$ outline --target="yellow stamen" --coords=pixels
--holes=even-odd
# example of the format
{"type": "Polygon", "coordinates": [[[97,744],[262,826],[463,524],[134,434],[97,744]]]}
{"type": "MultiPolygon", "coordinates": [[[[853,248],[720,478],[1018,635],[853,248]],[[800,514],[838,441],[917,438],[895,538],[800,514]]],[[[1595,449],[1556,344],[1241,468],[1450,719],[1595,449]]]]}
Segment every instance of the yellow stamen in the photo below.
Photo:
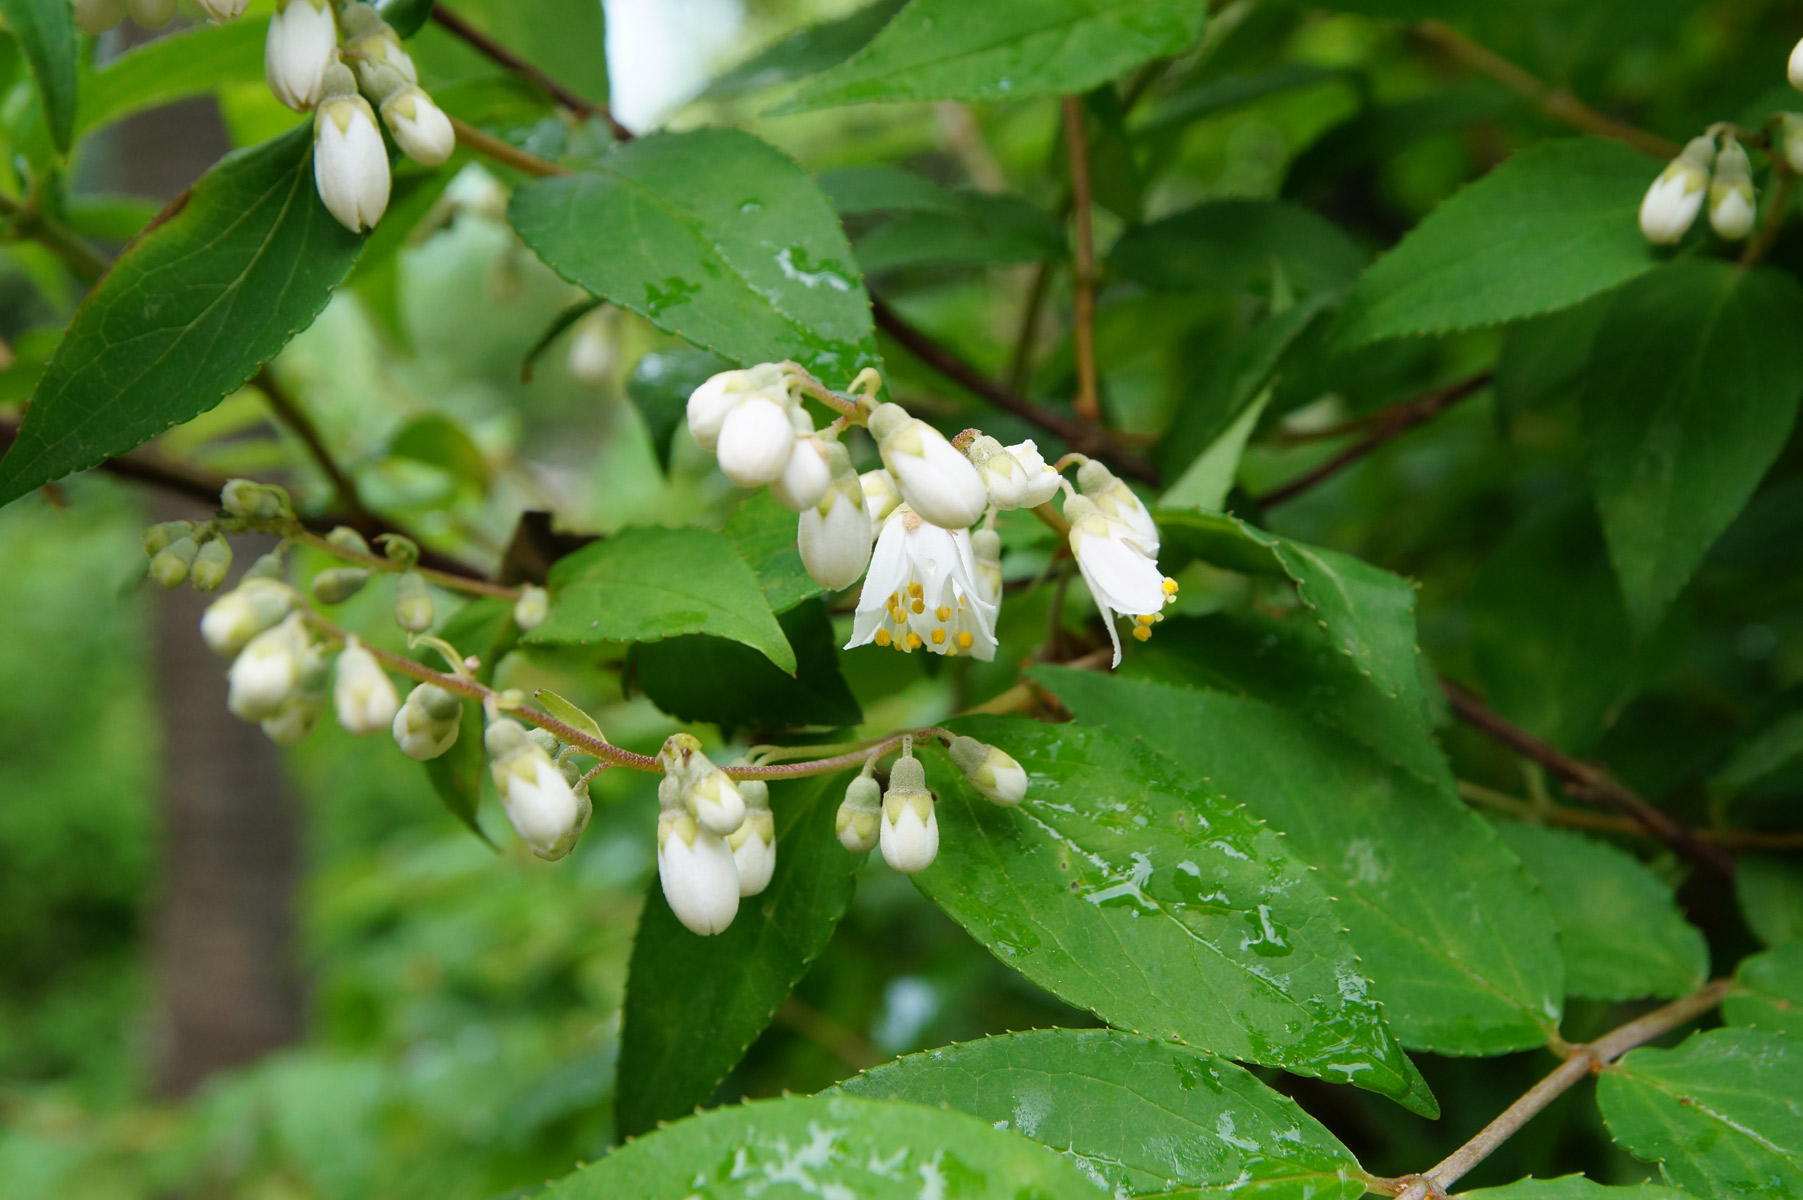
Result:
{"type": "Polygon", "coordinates": [[[1135,618],[1136,624],[1143,626],[1148,626],[1153,623],[1154,617],[1150,615],[1140,615],[1135,618]]]}
{"type": "Polygon", "coordinates": [[[1169,577],[1163,579],[1162,587],[1167,596],[1175,596],[1179,589],[1178,582],[1169,577]]]}
{"type": "Polygon", "coordinates": [[[916,598],[911,601],[910,606],[911,610],[916,614],[924,613],[925,609],[924,601],[920,598],[916,598]]]}
{"type": "Polygon", "coordinates": [[[910,596],[918,598],[923,596],[923,587],[921,583],[917,582],[912,582],[908,584],[908,592],[910,596]]]}
{"type": "Polygon", "coordinates": [[[1152,634],[1151,628],[1144,626],[1135,626],[1131,631],[1134,638],[1142,642],[1149,641],[1152,634]]]}
{"type": "Polygon", "coordinates": [[[907,635],[907,643],[910,650],[917,648],[922,644],[922,640],[918,634],[910,630],[907,635]]]}
{"type": "Polygon", "coordinates": [[[942,605],[935,610],[935,614],[938,620],[943,623],[948,622],[951,618],[954,610],[949,606],[942,605]]]}
{"type": "Polygon", "coordinates": [[[875,644],[881,647],[887,647],[891,644],[892,640],[890,633],[884,629],[878,629],[874,636],[874,640],[875,644]]]}
{"type": "Polygon", "coordinates": [[[968,631],[961,631],[956,636],[956,641],[959,648],[967,650],[971,648],[973,641],[973,635],[968,631]]]}
{"type": "Polygon", "coordinates": [[[946,638],[946,634],[944,628],[936,628],[931,631],[930,638],[935,645],[944,645],[946,638]]]}

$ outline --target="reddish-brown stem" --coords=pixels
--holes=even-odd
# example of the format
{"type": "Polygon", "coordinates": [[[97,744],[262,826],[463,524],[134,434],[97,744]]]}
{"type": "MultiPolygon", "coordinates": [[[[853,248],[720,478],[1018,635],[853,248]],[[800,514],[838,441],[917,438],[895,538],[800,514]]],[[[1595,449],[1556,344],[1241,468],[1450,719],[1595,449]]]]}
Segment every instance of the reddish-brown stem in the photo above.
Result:
{"type": "MultiPolygon", "coordinates": [[[[1628,817],[1554,804],[1538,804],[1460,779],[1457,785],[1460,796],[1473,803],[1501,810],[1527,822],[1615,835],[1646,837],[1652,836],[1640,822],[1628,817]]],[[[1768,831],[1733,829],[1691,828],[1690,833],[1700,841],[1733,850],[1803,851],[1803,831],[1768,831]]]]}
{"type": "Polygon", "coordinates": [[[529,81],[552,97],[558,103],[582,116],[594,115],[606,122],[616,140],[627,141],[634,137],[633,133],[617,121],[607,106],[590,102],[448,10],[441,4],[434,6],[431,17],[435,23],[499,65],[529,81]]]}
{"type": "Polygon", "coordinates": [[[1095,349],[1095,320],[1096,290],[1090,171],[1083,103],[1080,96],[1068,95],[1062,98],[1062,112],[1072,184],[1072,208],[1075,221],[1075,258],[1073,263],[1074,341],[1079,386],[1073,408],[1080,419],[1090,421],[1100,420],[1099,388],[1095,349]]]}

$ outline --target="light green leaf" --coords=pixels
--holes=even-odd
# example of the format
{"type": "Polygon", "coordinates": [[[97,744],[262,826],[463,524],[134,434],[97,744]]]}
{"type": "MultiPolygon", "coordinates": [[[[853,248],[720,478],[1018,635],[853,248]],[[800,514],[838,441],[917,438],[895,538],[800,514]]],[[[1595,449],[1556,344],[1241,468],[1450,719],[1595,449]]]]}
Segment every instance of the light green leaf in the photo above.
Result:
{"type": "Polygon", "coordinates": [[[1309,210],[1285,201],[1225,200],[1208,203],[1129,230],[1112,246],[1109,262],[1121,275],[1159,291],[1244,290],[1266,282],[1279,270],[1290,285],[1306,293],[1342,290],[1351,284],[1370,262],[1371,255],[1337,226],[1309,210]]]}
{"type": "Polygon", "coordinates": [[[1299,1106],[1235,1065],[1189,1048],[1109,1030],[1055,1029],[992,1037],[905,1057],[852,1078],[835,1090],[855,1096],[953,1108],[1034,1139],[1074,1159],[1086,1175],[1117,1198],[1229,1194],[1261,1200],[1354,1200],[1365,1192],[1363,1173],[1350,1152],[1299,1106]]]}
{"type": "Polygon", "coordinates": [[[1638,230],[1637,209],[1659,166],[1619,143],[1587,138],[1549,141],[1524,150],[1441,205],[1361,278],[1348,298],[1336,335],[1345,346],[1415,334],[1446,332],[1500,323],[1570,306],[1652,269],[1660,261],[1638,230]]]}
{"type": "Polygon", "coordinates": [[[860,369],[878,364],[868,298],[836,215],[812,178],[785,154],[741,130],[709,129],[689,133],[656,135],[619,146],[582,174],[534,181],[515,191],[509,215],[520,236],[560,275],[667,330],[743,364],[795,359],[833,387],[845,386],[860,369]]]}
{"type": "Polygon", "coordinates": [[[1499,829],[1505,841],[1534,875],[1549,898],[1566,963],[1567,995],[1603,1000],[1624,1000],[1645,997],[1673,998],[1694,990],[1708,977],[1709,951],[1701,932],[1682,918],[1670,890],[1649,867],[1617,848],[1572,831],[1509,824],[1499,829]]]}
{"type": "Polygon", "coordinates": [[[770,785],[778,838],[775,873],[764,893],[743,899],[737,917],[723,933],[703,939],[685,929],[671,913],[654,879],[641,917],[628,974],[615,1104],[621,1133],[634,1136],[702,1106],[767,1025],[832,936],[851,899],[861,858],[844,851],[835,834],[836,815],[849,775],[836,775],[770,785]]]}
{"type": "Polygon", "coordinates": [[[1803,940],[1789,942],[1743,961],[1736,972],[1737,990],[1724,1000],[1723,1015],[1730,1025],[1749,1026],[1803,1040],[1803,940]]]}
{"type": "Polygon", "coordinates": [[[1185,0],[993,0],[974,7],[959,0],[914,0],[853,57],[804,86],[772,112],[789,113],[851,103],[934,100],[995,101],[1084,92],[1151,59],[1181,52],[1200,36],[1207,8],[1185,0]]]}
{"type": "Polygon", "coordinates": [[[134,114],[191,97],[212,94],[228,86],[264,82],[264,56],[269,22],[267,18],[249,15],[223,24],[203,24],[135,47],[98,70],[84,72],[76,129],[81,136],[134,114]]]}
{"type": "Polygon", "coordinates": [[[411,419],[391,436],[387,449],[389,457],[420,462],[437,468],[482,491],[487,489],[490,479],[490,468],[485,456],[461,424],[441,414],[427,413],[411,419]]]}
{"type": "Polygon", "coordinates": [[[877,0],[842,17],[802,29],[728,71],[710,85],[707,95],[734,95],[772,87],[813,75],[838,64],[868,44],[907,0],[877,0]]]}
{"type": "Polygon", "coordinates": [[[1803,868],[1791,859],[1772,856],[1747,855],[1740,858],[1735,876],[1736,898],[1742,913],[1753,932],[1766,946],[1773,946],[1803,938],[1803,868]]]}
{"type": "Polygon", "coordinates": [[[0,0],[0,10],[10,31],[18,41],[31,68],[56,147],[66,155],[73,142],[78,90],[79,44],[70,0],[0,0]]]}
{"type": "Polygon", "coordinates": [[[706,530],[630,528],[561,559],[550,575],[552,599],[549,617],[526,638],[534,644],[585,644],[601,642],[647,642],[692,633],[705,633],[744,643],[762,653],[785,672],[794,673],[797,660],[759,586],[757,576],[725,535],[706,530]]]}
{"type": "Polygon", "coordinates": [[[1291,856],[1278,836],[1239,806],[1209,791],[1199,777],[1143,747],[1100,730],[983,718],[959,723],[961,730],[1013,754],[1032,776],[1027,801],[1009,810],[985,801],[937,757],[927,760],[942,830],[939,856],[915,884],[1006,964],[1072,1003],[1090,1008],[1110,1024],[1231,1057],[1359,1086],[1397,1099],[1416,1112],[1435,1110],[1425,1086],[1386,1028],[1345,932],[1308,868],[1291,856]]]}
{"type": "Polygon", "coordinates": [[[1133,734],[1283,834],[1293,856],[1316,870],[1350,931],[1390,1024],[1405,1045],[1450,1054],[1496,1054],[1544,1044],[1561,1015],[1562,975],[1552,916],[1528,876],[1491,829],[1442,786],[1383,763],[1355,741],[1304,716],[1256,700],[1054,667],[1033,672],[1080,721],[1133,734]],[[1440,866],[1428,874],[1413,865],[1429,857],[1440,866]]]}
{"type": "Polygon", "coordinates": [[[1631,617],[1640,628],[1650,628],[1693,574],[1706,552],[1743,506],[1789,437],[1803,393],[1803,342],[1792,335],[1803,326],[1803,288],[1788,274],[1768,267],[1744,272],[1728,261],[1697,259],[1673,262],[1615,296],[1594,343],[1581,400],[1590,469],[1609,549],[1631,617]]]}
{"type": "Polygon", "coordinates": [[[1573,1175],[1547,1180],[1526,1179],[1506,1186],[1480,1189],[1461,1193],[1462,1200],[1686,1200],[1686,1193],[1652,1184],[1611,1187],[1598,1184],[1578,1175],[1573,1175]]]}
{"type": "Polygon", "coordinates": [[[635,1140],[555,1183],[544,1195],[545,1200],[646,1200],[698,1196],[697,1181],[702,1181],[708,1200],[784,1200],[802,1196],[895,1200],[1097,1200],[1097,1190],[1075,1167],[1041,1146],[961,1113],[835,1095],[757,1101],[698,1114],[635,1140]]]}
{"type": "Polygon", "coordinates": [[[1183,474],[1164,494],[1159,501],[1162,506],[1176,508],[1192,508],[1209,512],[1221,512],[1234,485],[1240,462],[1247,444],[1270,398],[1269,389],[1261,392],[1207,448],[1193,460],[1183,474]]]}
{"type": "Polygon", "coordinates": [[[605,741],[605,737],[597,721],[583,709],[548,688],[541,688],[534,691],[534,697],[549,714],[565,724],[600,741],[605,741]]]}
{"type": "Polygon", "coordinates": [[[605,103],[609,96],[603,5],[596,0],[533,0],[532,4],[513,0],[460,0],[454,10],[460,18],[591,103],[605,103]]]}
{"type": "Polygon", "coordinates": [[[37,391],[19,436],[0,468],[0,505],[75,470],[97,464],[214,407],[243,384],[317,315],[355,260],[363,241],[334,220],[317,196],[313,181],[310,125],[276,140],[230,155],[195,184],[184,203],[131,247],[84,300],[37,391]]]}
{"type": "Polygon", "coordinates": [[[1775,1034],[1743,1029],[1720,1029],[1692,1036],[1675,1049],[1642,1048],[1631,1053],[1603,1075],[1598,1087],[1598,1102],[1611,1135],[1619,1145],[1644,1161],[1658,1162],[1669,1182],[1701,1196],[1795,1198],[1803,1195],[1803,1043],[1775,1034]]]}

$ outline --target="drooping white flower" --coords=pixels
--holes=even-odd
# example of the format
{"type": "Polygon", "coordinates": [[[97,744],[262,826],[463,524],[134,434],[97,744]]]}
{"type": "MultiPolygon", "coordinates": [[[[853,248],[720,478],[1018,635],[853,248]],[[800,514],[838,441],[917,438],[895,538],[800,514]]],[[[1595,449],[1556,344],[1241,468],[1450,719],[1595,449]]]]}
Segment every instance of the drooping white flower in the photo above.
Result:
{"type": "Polygon", "coordinates": [[[1032,438],[1005,448],[1020,465],[1028,479],[1025,496],[1021,507],[1032,508],[1051,501],[1059,492],[1061,476],[1046,461],[1032,438]]]}
{"type": "Polygon", "coordinates": [[[774,818],[769,805],[767,784],[758,780],[740,780],[736,785],[745,801],[746,811],[744,823],[726,839],[733,854],[740,897],[759,895],[767,888],[773,875],[776,859],[774,818]]]}
{"type": "Polygon", "coordinates": [[[338,62],[338,30],[330,0],[285,0],[271,20],[265,45],[265,75],[272,93],[285,105],[297,111],[310,110],[323,98],[327,71],[338,62]]]}
{"type": "Polygon", "coordinates": [[[338,658],[333,696],[334,707],[339,723],[352,734],[362,736],[391,728],[400,703],[395,687],[372,654],[353,638],[338,658]]]}
{"type": "Polygon", "coordinates": [[[1080,572],[1107,627],[1114,650],[1113,665],[1118,667],[1123,652],[1113,618],[1118,614],[1135,617],[1134,637],[1145,641],[1165,604],[1176,598],[1177,584],[1159,572],[1152,547],[1127,524],[1101,511],[1095,502],[1084,496],[1074,496],[1065,501],[1064,514],[1071,527],[1069,542],[1080,572]]]}
{"type": "Polygon", "coordinates": [[[1654,244],[1676,244],[1690,228],[1700,211],[1707,193],[1716,144],[1713,135],[1702,135],[1688,143],[1680,155],[1669,163],[1649,188],[1640,207],[1639,220],[1643,235],[1654,244]]]}
{"type": "Polygon", "coordinates": [[[801,513],[798,523],[798,547],[806,571],[820,586],[839,591],[857,581],[870,561],[874,529],[865,507],[865,499],[860,482],[843,447],[832,443],[830,460],[839,464],[826,494],[814,505],[801,513]]]}
{"type": "Polygon", "coordinates": [[[844,799],[836,815],[836,834],[844,848],[853,853],[866,853],[878,845],[882,815],[882,791],[880,785],[869,774],[860,774],[848,786],[844,799]]]}
{"type": "Polygon", "coordinates": [[[859,478],[867,514],[874,530],[902,503],[902,497],[893,477],[885,469],[879,468],[863,473],[859,478]]]}
{"type": "Polygon", "coordinates": [[[878,538],[856,612],[852,636],[846,649],[869,643],[910,651],[921,648],[944,655],[968,654],[986,662],[994,658],[997,605],[985,597],[974,560],[970,534],[962,529],[952,530],[927,522],[905,505],[890,515],[878,538]]]}
{"type": "Polygon", "coordinates": [[[894,404],[883,404],[869,418],[869,432],[876,438],[885,468],[893,478],[904,501],[924,520],[946,529],[965,529],[979,520],[989,502],[989,493],[977,468],[938,431],[894,404]]]}
{"type": "Polygon", "coordinates": [[[228,676],[228,707],[233,714],[246,721],[261,721],[276,716],[288,700],[317,681],[324,663],[314,647],[299,614],[292,614],[280,623],[250,639],[233,663],[228,676]]]}
{"type": "Polygon", "coordinates": [[[465,704],[460,697],[433,684],[421,683],[412,690],[395,715],[391,728],[392,734],[403,753],[418,761],[428,761],[445,753],[457,740],[465,704]]]}
{"type": "Polygon", "coordinates": [[[678,797],[704,830],[725,837],[740,828],[746,818],[746,805],[733,780],[703,753],[699,740],[690,734],[680,733],[668,738],[658,754],[667,779],[674,780],[678,797]]]}
{"type": "Polygon", "coordinates": [[[778,401],[761,392],[744,398],[730,410],[722,424],[716,448],[717,461],[723,473],[739,487],[754,488],[771,484],[781,476],[791,457],[796,431],[789,411],[778,401]]]}
{"type": "Polygon", "coordinates": [[[1731,241],[1742,240],[1752,231],[1756,213],[1750,161],[1746,152],[1730,133],[1717,157],[1709,189],[1709,214],[1711,226],[1718,236],[1731,241]]]}
{"type": "MultiPolygon", "coordinates": [[[[390,192],[390,175],[387,151],[369,103],[359,95],[333,94],[320,102],[315,115],[315,179],[319,195],[333,216],[354,233],[374,227],[385,211],[390,192]]],[[[343,70],[333,68],[328,77],[343,70]]]]}
{"type": "Polygon", "coordinates": [[[381,116],[403,153],[423,165],[436,166],[448,160],[456,145],[455,134],[449,119],[424,90],[414,84],[393,94],[381,103],[381,116]]]}
{"type": "Polygon", "coordinates": [[[248,0],[195,0],[196,5],[214,22],[219,23],[234,19],[243,14],[248,5],[248,0]]]}
{"type": "Polygon", "coordinates": [[[201,620],[201,636],[211,650],[222,655],[236,655],[252,638],[274,626],[290,613],[294,603],[294,593],[286,584],[273,580],[250,577],[208,606],[201,620]]]}
{"type": "Polygon", "coordinates": [[[1027,775],[1018,761],[998,748],[960,735],[948,746],[948,757],[962,770],[967,781],[987,798],[998,804],[1010,806],[1019,804],[1025,797],[1028,785],[1027,775]]]}
{"type": "Polygon", "coordinates": [[[672,911],[685,927],[702,937],[717,934],[728,927],[737,913],[740,896],[736,862],[725,838],[702,828],[679,798],[680,784],[668,775],[658,786],[661,808],[657,832],[657,863],[661,889],[672,911]]]}
{"type": "Polygon", "coordinates": [[[92,35],[97,35],[119,24],[126,15],[126,0],[74,0],[74,11],[77,24],[82,31],[92,35]]]}
{"type": "Polygon", "coordinates": [[[1148,553],[1155,557],[1160,543],[1159,533],[1155,522],[1144,505],[1129,487],[1100,462],[1091,459],[1079,466],[1078,481],[1082,494],[1094,502],[1103,513],[1124,523],[1150,548],[1148,553]]]}
{"type": "Polygon", "coordinates": [[[526,731],[510,719],[491,719],[485,734],[485,746],[490,756],[491,772],[510,824],[536,856],[553,860],[567,854],[582,816],[579,803],[562,771],[540,744],[527,736],[526,731]]]}
{"type": "Polygon", "coordinates": [[[997,509],[1005,511],[1020,508],[1026,503],[1030,478],[1021,463],[994,438],[987,435],[981,435],[972,440],[966,451],[970,462],[976,466],[987,490],[989,503],[997,509]]]}
{"type": "Polygon", "coordinates": [[[134,22],[145,28],[156,28],[165,25],[174,18],[176,10],[176,0],[126,0],[126,11],[134,22]]]}
{"type": "Polygon", "coordinates": [[[780,476],[770,484],[771,495],[785,507],[800,514],[820,503],[832,481],[833,471],[829,463],[828,443],[817,436],[794,437],[789,459],[780,476]]]}
{"type": "Polygon", "coordinates": [[[1791,86],[1803,91],[1803,40],[1800,40],[1793,48],[1788,60],[1787,75],[1791,86]]]}
{"type": "Polygon", "coordinates": [[[885,862],[897,872],[912,874],[925,870],[936,858],[939,842],[939,834],[933,794],[925,788],[924,769],[917,758],[903,756],[891,767],[890,786],[884,796],[879,842],[885,862]]]}

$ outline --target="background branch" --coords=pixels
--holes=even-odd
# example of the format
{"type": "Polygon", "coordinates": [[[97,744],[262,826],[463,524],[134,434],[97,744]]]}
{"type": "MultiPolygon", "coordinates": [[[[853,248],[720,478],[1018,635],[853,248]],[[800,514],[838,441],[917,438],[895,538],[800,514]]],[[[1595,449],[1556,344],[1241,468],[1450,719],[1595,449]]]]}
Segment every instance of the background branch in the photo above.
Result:
{"type": "Polygon", "coordinates": [[[443,29],[462,40],[492,61],[534,84],[563,106],[582,116],[597,116],[607,123],[615,139],[619,141],[633,140],[634,134],[617,121],[606,105],[591,102],[560,83],[539,68],[516,55],[511,51],[439,4],[434,6],[430,18],[443,29]]]}
{"type": "MultiPolygon", "coordinates": [[[[1608,834],[1647,837],[1652,835],[1641,823],[1631,818],[1560,805],[1537,804],[1464,780],[1459,780],[1456,785],[1460,796],[1468,801],[1506,812],[1528,822],[1608,834]]],[[[1775,832],[1733,829],[1693,828],[1689,831],[1698,840],[1736,850],[1803,851],[1803,832],[1775,832]]]]}
{"type": "Polygon", "coordinates": [[[1073,333],[1079,387],[1073,406],[1078,417],[1091,422],[1100,420],[1099,389],[1095,351],[1095,319],[1096,297],[1091,185],[1084,109],[1081,97],[1068,94],[1062,98],[1062,114],[1068,152],[1076,242],[1073,269],[1074,326],[1073,333]]]}

